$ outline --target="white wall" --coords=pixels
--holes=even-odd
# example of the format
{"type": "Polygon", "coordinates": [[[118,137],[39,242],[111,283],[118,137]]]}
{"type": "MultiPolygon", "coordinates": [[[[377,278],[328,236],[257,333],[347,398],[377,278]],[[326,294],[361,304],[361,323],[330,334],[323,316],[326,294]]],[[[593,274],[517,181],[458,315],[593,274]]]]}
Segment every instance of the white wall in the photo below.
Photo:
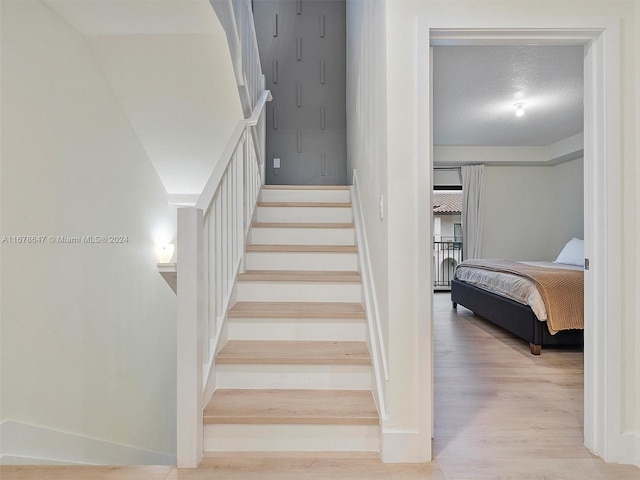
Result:
{"type": "Polygon", "coordinates": [[[390,198],[400,199],[404,191],[411,196],[411,188],[403,188],[403,182],[416,182],[415,170],[405,170],[402,165],[402,153],[388,146],[389,133],[400,122],[407,129],[413,128],[412,120],[389,116],[393,106],[386,95],[397,87],[387,83],[387,65],[390,57],[397,52],[387,43],[386,0],[347,0],[347,171],[357,170],[374,280],[377,291],[384,343],[388,361],[389,379],[386,384],[386,402],[388,418],[382,418],[382,435],[381,454],[384,461],[427,461],[430,454],[427,450],[429,430],[423,426],[429,422],[428,377],[421,376],[416,360],[425,349],[419,348],[419,343],[427,339],[416,336],[415,303],[419,297],[413,281],[406,282],[412,275],[415,262],[412,255],[415,250],[415,226],[402,225],[402,214],[416,215],[411,202],[389,202],[390,198]],[[424,425],[417,429],[415,420],[419,417],[424,425]],[[395,185],[394,191],[389,190],[389,185],[395,185]]]}
{"type": "Polygon", "coordinates": [[[73,26],[87,39],[95,57],[169,194],[200,194],[223,150],[228,139],[243,116],[225,32],[208,0],[148,2],[135,0],[96,1],[41,0],[50,8],[73,26]]]}
{"type": "Polygon", "coordinates": [[[124,235],[128,240],[123,244],[86,245],[46,243],[34,245],[2,244],[1,335],[3,455],[35,457],[64,461],[124,463],[175,461],[176,395],[175,296],[157,272],[154,242],[174,240],[175,214],[167,205],[167,195],[156,172],[82,35],[40,2],[24,0],[2,2],[2,212],[1,235],[124,235]],[[19,432],[36,432],[26,443],[19,432]]]}
{"type": "Polygon", "coordinates": [[[531,167],[516,166],[510,167],[486,166],[484,193],[485,207],[482,258],[502,258],[514,260],[554,260],[566,242],[573,237],[583,238],[583,163],[580,159],[555,166],[531,167]]]}
{"type": "MultiPolygon", "coordinates": [[[[626,273],[625,280],[630,282],[628,291],[633,294],[625,296],[625,312],[631,313],[635,311],[635,322],[630,321],[625,324],[625,363],[629,367],[625,373],[625,394],[624,413],[626,421],[631,425],[630,430],[640,433],[640,408],[636,407],[640,397],[640,354],[636,353],[640,344],[640,304],[632,292],[637,292],[640,285],[640,223],[637,219],[640,214],[640,197],[637,193],[640,189],[640,167],[636,159],[635,165],[631,160],[624,183],[625,197],[625,212],[626,218],[636,219],[625,224],[625,237],[622,250],[629,253],[629,260],[631,264],[626,273]],[[635,197],[635,208],[632,206],[635,197]],[[635,381],[631,380],[635,373],[635,381]],[[635,367],[633,363],[635,353],[635,367]]],[[[640,24],[640,7],[636,4],[634,10],[635,41],[634,50],[634,65],[627,64],[625,75],[635,75],[635,91],[639,91],[640,77],[640,35],[636,32],[640,24]]],[[[635,126],[635,139],[640,138],[640,109],[636,107],[634,112],[626,111],[625,121],[635,126]]],[[[634,146],[630,141],[626,143],[625,155],[630,155],[633,160],[637,147],[637,140],[634,146]]],[[[633,131],[633,127],[629,127],[629,131],[633,131]]]]}
{"type": "Polygon", "coordinates": [[[385,46],[384,0],[347,0],[347,172],[350,182],[353,169],[357,171],[370,252],[373,263],[373,279],[379,295],[379,306],[385,342],[388,340],[387,285],[387,257],[388,253],[386,209],[387,185],[386,116],[385,46]],[[384,218],[380,219],[379,204],[381,196],[383,200],[384,218]]]}
{"type": "MultiPolygon", "coordinates": [[[[388,354],[389,378],[387,385],[387,406],[389,418],[383,420],[382,458],[386,461],[427,461],[431,453],[427,449],[429,434],[430,412],[428,376],[423,376],[419,363],[423,360],[421,343],[428,339],[417,334],[416,303],[424,298],[424,292],[417,292],[415,279],[416,225],[405,222],[406,218],[415,218],[414,186],[418,180],[415,166],[405,154],[410,145],[392,145],[388,143],[400,129],[415,136],[415,117],[406,117],[390,95],[406,87],[405,82],[389,76],[390,63],[399,54],[397,46],[387,41],[390,26],[386,13],[389,3],[385,0],[347,0],[347,115],[348,169],[357,168],[375,281],[378,293],[385,342],[388,354]],[[379,219],[379,203],[382,195],[384,206],[384,219],[379,219]]],[[[429,179],[420,179],[426,186],[430,189],[429,179]]],[[[430,241],[431,234],[427,233],[425,241],[430,241]]]]}
{"type": "Polygon", "coordinates": [[[243,116],[237,87],[224,31],[211,10],[211,35],[112,35],[90,36],[90,45],[103,71],[169,194],[197,194],[201,193],[230,136],[243,116]]]}

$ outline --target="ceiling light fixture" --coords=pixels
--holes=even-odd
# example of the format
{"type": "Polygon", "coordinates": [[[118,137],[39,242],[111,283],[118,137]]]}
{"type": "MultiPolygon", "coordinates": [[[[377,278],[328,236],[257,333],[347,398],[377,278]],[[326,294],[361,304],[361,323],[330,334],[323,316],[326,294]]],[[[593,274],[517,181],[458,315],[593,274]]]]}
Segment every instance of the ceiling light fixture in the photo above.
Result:
{"type": "Polygon", "coordinates": [[[516,117],[517,116],[520,117],[524,115],[525,111],[523,105],[525,105],[521,102],[519,103],[514,104],[516,117]]]}

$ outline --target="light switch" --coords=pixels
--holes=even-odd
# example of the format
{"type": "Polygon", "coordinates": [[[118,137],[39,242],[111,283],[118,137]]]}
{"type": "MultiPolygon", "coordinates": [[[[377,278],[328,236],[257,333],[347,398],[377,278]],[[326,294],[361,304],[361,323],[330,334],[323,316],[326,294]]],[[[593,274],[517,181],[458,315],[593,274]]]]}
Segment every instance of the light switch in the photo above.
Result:
{"type": "Polygon", "coordinates": [[[280,158],[274,158],[273,161],[273,168],[280,168],[280,158]]]}

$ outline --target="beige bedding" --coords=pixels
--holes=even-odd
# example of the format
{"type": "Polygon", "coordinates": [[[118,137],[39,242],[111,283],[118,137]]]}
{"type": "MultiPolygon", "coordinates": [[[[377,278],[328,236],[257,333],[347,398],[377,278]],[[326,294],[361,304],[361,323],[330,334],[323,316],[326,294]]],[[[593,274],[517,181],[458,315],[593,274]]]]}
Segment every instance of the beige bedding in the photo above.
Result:
{"type": "Polygon", "coordinates": [[[582,270],[552,268],[502,260],[467,260],[461,264],[459,268],[473,268],[519,276],[533,283],[544,304],[549,331],[553,334],[560,330],[584,328],[584,297],[583,293],[584,275],[582,270]]]}

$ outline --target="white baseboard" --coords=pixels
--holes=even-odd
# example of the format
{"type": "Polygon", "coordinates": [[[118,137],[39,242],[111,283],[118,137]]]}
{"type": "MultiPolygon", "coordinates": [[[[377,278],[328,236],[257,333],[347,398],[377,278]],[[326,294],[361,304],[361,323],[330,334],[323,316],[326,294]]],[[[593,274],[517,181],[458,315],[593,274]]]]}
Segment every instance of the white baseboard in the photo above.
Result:
{"type": "Polygon", "coordinates": [[[623,454],[621,459],[622,463],[634,465],[640,468],[640,432],[634,432],[630,433],[624,433],[622,436],[622,447],[623,454]]]}
{"type": "Polygon", "coordinates": [[[149,451],[131,446],[117,444],[76,434],[59,431],[40,426],[32,425],[15,421],[8,420],[0,423],[0,463],[4,465],[84,464],[97,465],[171,465],[176,463],[176,457],[165,453],[149,451]]]}
{"type": "Polygon", "coordinates": [[[384,463],[426,463],[432,460],[430,439],[427,434],[415,432],[395,431],[382,431],[381,438],[381,458],[384,463]]]}

